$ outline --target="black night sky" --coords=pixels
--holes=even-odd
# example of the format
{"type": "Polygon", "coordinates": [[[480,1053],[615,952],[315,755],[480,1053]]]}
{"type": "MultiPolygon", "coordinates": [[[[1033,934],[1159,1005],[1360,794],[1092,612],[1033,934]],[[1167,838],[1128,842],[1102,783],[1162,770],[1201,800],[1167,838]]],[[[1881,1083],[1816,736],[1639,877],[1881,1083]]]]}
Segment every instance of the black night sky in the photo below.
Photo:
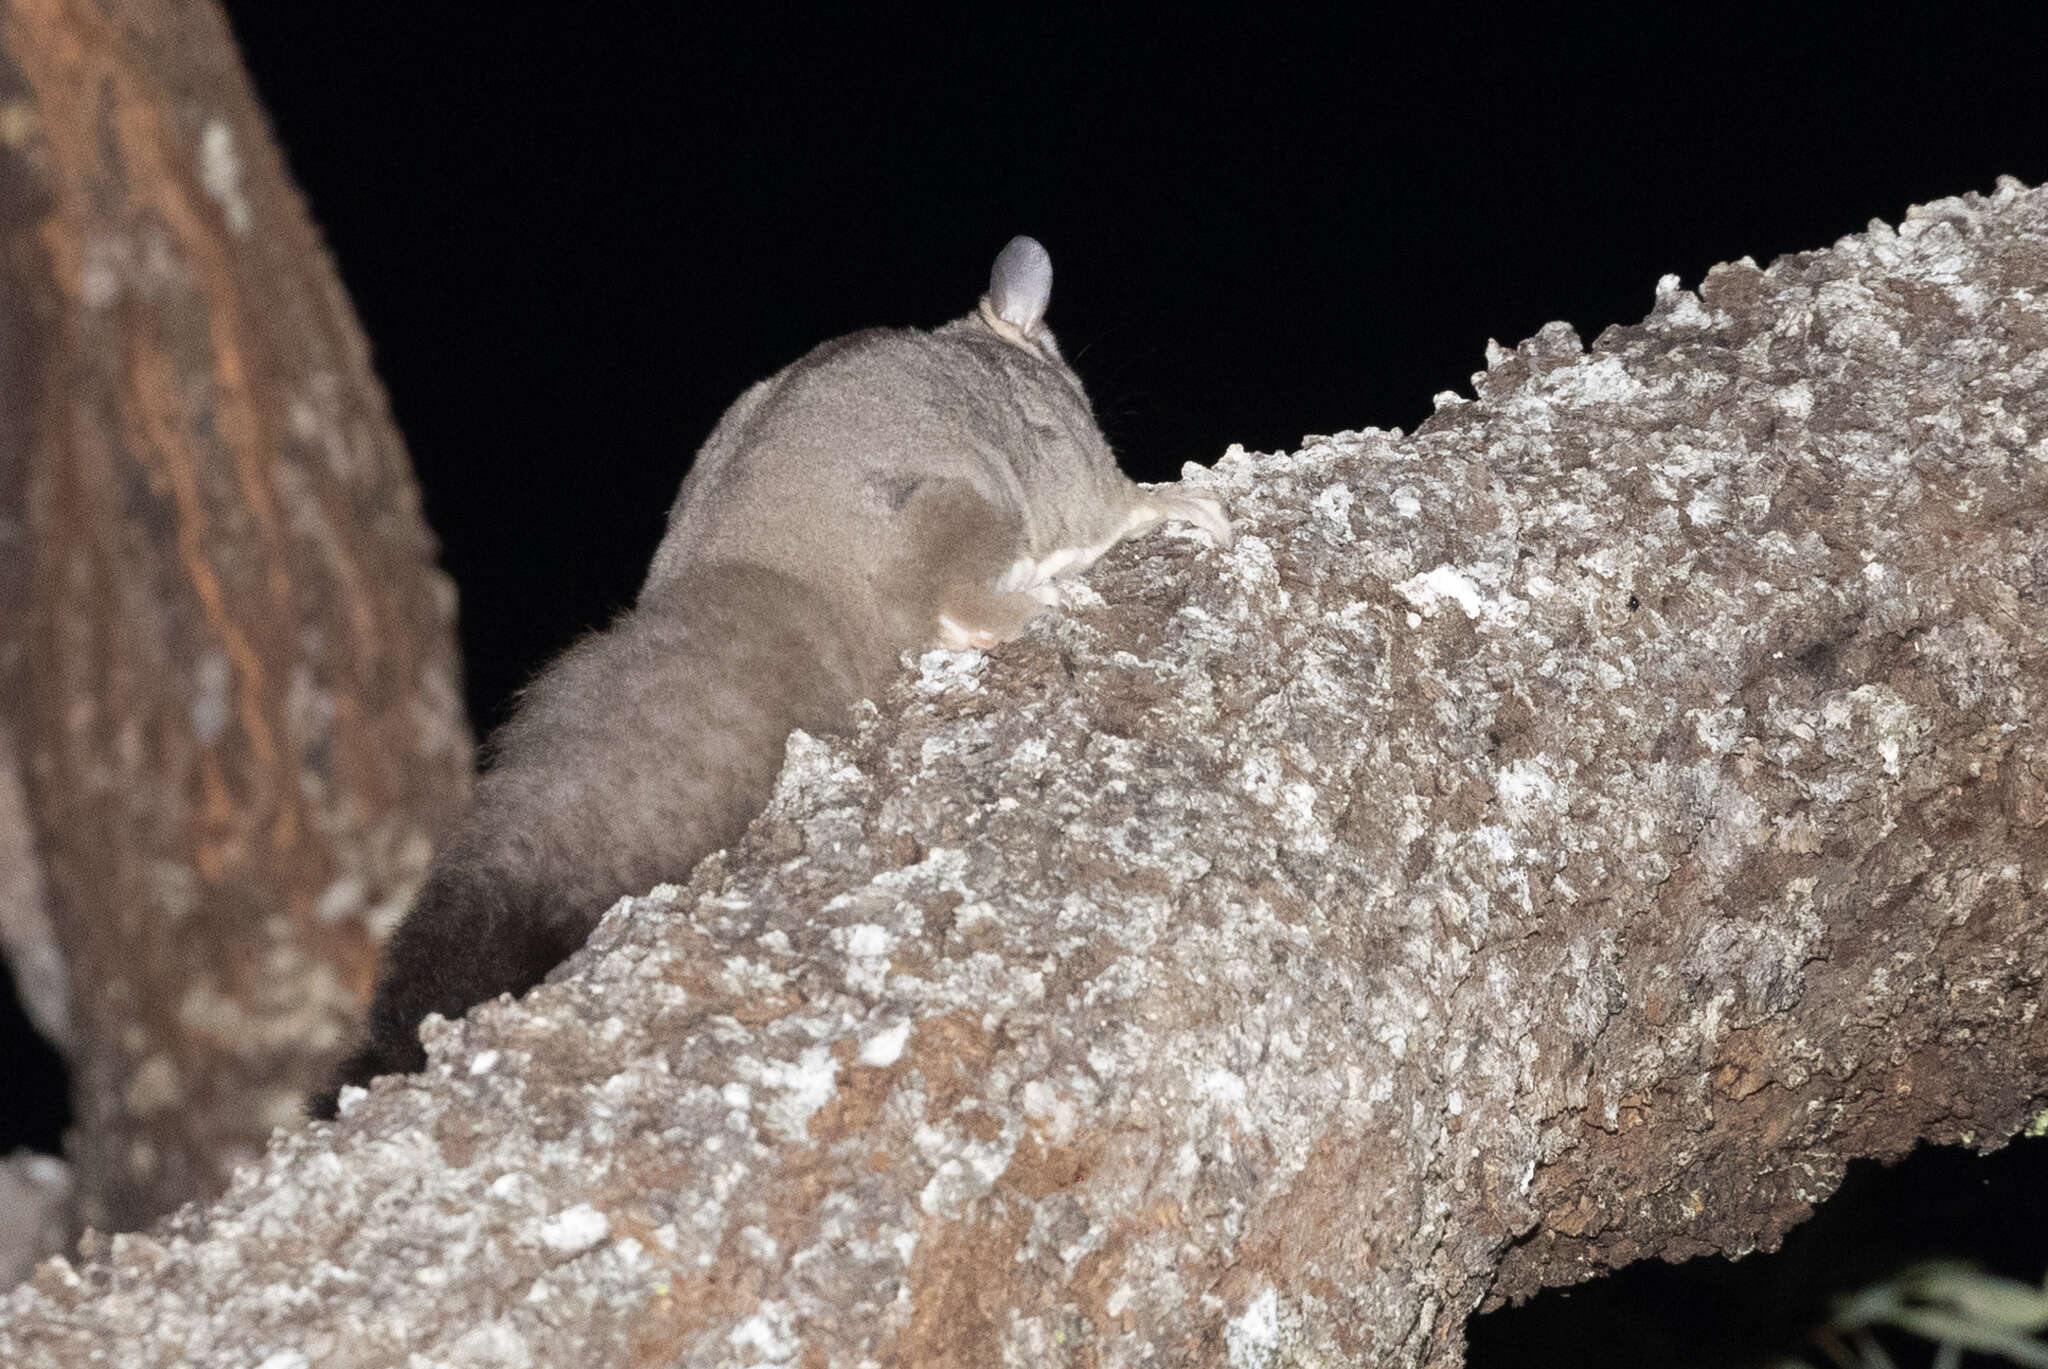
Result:
{"type": "MultiPolygon", "coordinates": [[[[1213,461],[1232,441],[1268,451],[1343,428],[1415,426],[1437,391],[1468,388],[1489,336],[1511,345],[1556,318],[1591,336],[1647,314],[1661,274],[1694,286],[1714,262],[1821,247],[1918,202],[1991,186],[1999,173],[2048,180],[2048,6],[1516,6],[1469,18],[1448,6],[1409,11],[1402,23],[1347,5],[1344,19],[984,5],[914,20],[861,4],[806,15],[673,4],[545,5],[233,0],[227,6],[275,128],[369,333],[460,597],[470,703],[480,729],[549,654],[628,603],[692,451],[738,392],[827,337],[874,324],[936,324],[972,308],[996,249],[1018,231],[1040,237],[1057,263],[1051,320],[1132,472],[1167,479],[1184,460],[1213,461]]],[[[0,1140],[54,1147],[53,1124],[0,1140]]]]}

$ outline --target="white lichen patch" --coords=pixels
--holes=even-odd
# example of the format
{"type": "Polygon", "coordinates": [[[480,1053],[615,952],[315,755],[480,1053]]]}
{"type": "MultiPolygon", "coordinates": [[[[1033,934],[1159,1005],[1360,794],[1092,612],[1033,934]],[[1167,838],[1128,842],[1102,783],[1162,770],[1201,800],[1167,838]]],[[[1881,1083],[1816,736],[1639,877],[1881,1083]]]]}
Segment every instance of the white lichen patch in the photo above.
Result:
{"type": "Polygon", "coordinates": [[[1349,486],[1334,483],[1317,496],[1313,506],[1320,517],[1334,529],[1347,538],[1351,534],[1350,513],[1355,497],[1349,486]]]}
{"type": "Polygon", "coordinates": [[[588,1204],[578,1204],[551,1216],[539,1224],[538,1233],[540,1241],[549,1249],[559,1254],[572,1255],[584,1252],[607,1238],[610,1233],[610,1223],[606,1215],[588,1204]]]}
{"type": "Polygon", "coordinates": [[[775,1095],[761,1110],[770,1132],[782,1139],[800,1139],[806,1136],[809,1118],[834,1095],[838,1063],[824,1045],[805,1049],[795,1061],[771,1060],[759,1063],[751,1080],[775,1095]]]}
{"type": "Polygon", "coordinates": [[[878,997],[883,991],[889,964],[889,958],[895,939],[887,928],[871,923],[858,923],[835,930],[832,937],[842,945],[846,958],[844,977],[846,986],[855,992],[878,997]]]}
{"type": "Polygon", "coordinates": [[[1516,822],[1526,824],[1550,820],[1561,805],[1561,788],[1553,773],[1551,761],[1541,757],[1530,757],[1511,762],[1500,769],[1495,776],[1495,793],[1504,811],[1516,822]]]}
{"type": "Polygon", "coordinates": [[[928,697],[936,697],[952,694],[978,694],[983,688],[981,677],[989,663],[986,654],[978,650],[956,650],[934,649],[921,654],[917,660],[918,673],[914,687],[919,694],[928,697]]]}
{"type": "Polygon", "coordinates": [[[1746,711],[1737,705],[1714,709],[1694,709],[1688,713],[1696,736],[1703,747],[1713,754],[1724,755],[1735,749],[1745,735],[1746,711]]]}
{"type": "Polygon", "coordinates": [[[1278,1297],[1270,1287],[1261,1291],[1242,1312],[1230,1319],[1226,1325],[1225,1340],[1230,1369],[1264,1369],[1274,1362],[1280,1348],[1280,1323],[1278,1297]]]}
{"type": "Polygon", "coordinates": [[[913,1136],[919,1152],[931,1167],[930,1177],[918,1196],[918,1206],[926,1215],[954,1220],[966,1216],[969,1204],[987,1194],[1008,1167],[1023,1129],[1018,1118],[1006,1118],[998,1135],[984,1142],[951,1126],[921,1125],[913,1136]]]}
{"type": "Polygon", "coordinates": [[[873,1033],[862,1043],[857,1057],[861,1064],[871,1067],[885,1068],[896,1063],[901,1057],[910,1035],[911,1023],[905,1020],[873,1033]]]}
{"type": "Polygon", "coordinates": [[[200,164],[201,182],[207,194],[220,208],[232,233],[238,237],[246,235],[253,225],[253,210],[243,190],[241,162],[231,128],[222,118],[214,117],[205,124],[200,141],[200,164]]]}
{"type": "Polygon", "coordinates": [[[744,1362],[750,1365],[769,1365],[793,1363],[802,1345],[796,1330],[794,1310],[782,1302],[770,1301],[761,1304],[758,1310],[741,1320],[726,1337],[729,1344],[744,1355],[744,1362]]]}
{"type": "Polygon", "coordinates": [[[1395,584],[1393,589],[1409,601],[1423,619],[1434,618],[1448,606],[1455,606],[1466,618],[1499,627],[1513,627],[1523,621],[1529,612],[1529,602],[1510,594],[1496,593],[1482,586],[1501,582],[1500,566],[1490,565],[1459,567],[1441,565],[1395,584]]]}

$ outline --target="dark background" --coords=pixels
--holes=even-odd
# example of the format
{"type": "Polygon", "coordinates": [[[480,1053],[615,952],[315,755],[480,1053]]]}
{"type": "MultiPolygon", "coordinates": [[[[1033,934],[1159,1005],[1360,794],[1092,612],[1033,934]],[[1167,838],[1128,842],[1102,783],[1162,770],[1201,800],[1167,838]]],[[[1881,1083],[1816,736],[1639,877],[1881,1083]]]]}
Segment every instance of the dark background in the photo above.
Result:
{"type": "MultiPolygon", "coordinates": [[[[1821,247],[1918,202],[1992,185],[1998,173],[2048,180],[2048,7],[1521,7],[1479,20],[1423,9],[1406,24],[1231,18],[1207,11],[1084,20],[1031,6],[963,6],[945,20],[882,19],[866,5],[799,17],[695,15],[693,6],[234,0],[228,7],[265,103],[371,337],[460,598],[470,704],[480,729],[501,720],[509,692],[580,630],[602,624],[632,597],[689,454],[738,392],[825,338],[872,324],[936,324],[972,307],[996,250],[1017,231],[1045,241],[1058,267],[1051,319],[1133,473],[1162,479],[1239,441],[1257,450],[1293,447],[1304,433],[1417,424],[1437,390],[1466,389],[1490,336],[1510,345],[1560,317],[1586,336],[1643,317],[1665,272],[1692,288],[1714,262],[1821,247]]],[[[63,1105],[30,1098],[0,1142],[55,1149],[63,1105]]],[[[21,1064],[23,1088],[62,1098],[54,1066],[21,1064]]],[[[1533,1324],[1511,1335],[1523,1364],[1538,1352],[1533,1324]]]]}
{"type": "Polygon", "coordinates": [[[500,720],[506,694],[580,629],[601,624],[633,595],[688,457],[739,391],[828,337],[875,324],[937,324],[972,308],[999,246],[1020,231],[1045,241],[1057,265],[1051,319],[1133,472],[1162,478],[1231,444],[1291,449],[1304,433],[1417,424],[1435,392],[1467,386],[1489,336],[1510,345],[1560,317],[1593,334],[1646,315],[1660,274],[1694,285],[1714,262],[1822,247],[1912,203],[1990,186],[1999,173],[2048,179],[2048,23],[1951,20],[1935,3],[1893,22],[1865,6],[1853,27],[1806,6],[1660,21],[1660,5],[1616,6],[1568,23],[1568,6],[1528,6],[1486,24],[1443,14],[1423,27],[1220,19],[1208,11],[1085,22],[1032,5],[968,5],[943,23],[881,22],[868,4],[776,20],[749,6],[375,3],[239,0],[228,5],[266,105],[369,331],[461,598],[472,708],[480,727],[500,720]]]}

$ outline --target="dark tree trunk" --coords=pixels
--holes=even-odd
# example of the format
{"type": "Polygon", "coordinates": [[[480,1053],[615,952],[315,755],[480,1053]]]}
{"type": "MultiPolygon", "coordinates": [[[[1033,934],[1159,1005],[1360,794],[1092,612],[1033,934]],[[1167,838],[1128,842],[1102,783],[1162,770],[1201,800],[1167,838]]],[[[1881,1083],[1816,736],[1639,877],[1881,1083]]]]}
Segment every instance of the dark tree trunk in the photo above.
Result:
{"type": "Polygon", "coordinates": [[[340,1048],[366,991],[378,940],[421,876],[434,839],[463,803],[472,750],[460,702],[450,586],[437,571],[405,453],[334,270],[279,158],[218,8],[202,0],[6,0],[0,36],[0,530],[0,699],[19,754],[51,917],[68,972],[81,1216],[123,1230],[222,1188],[233,1165],[255,1158],[340,1048]]]}

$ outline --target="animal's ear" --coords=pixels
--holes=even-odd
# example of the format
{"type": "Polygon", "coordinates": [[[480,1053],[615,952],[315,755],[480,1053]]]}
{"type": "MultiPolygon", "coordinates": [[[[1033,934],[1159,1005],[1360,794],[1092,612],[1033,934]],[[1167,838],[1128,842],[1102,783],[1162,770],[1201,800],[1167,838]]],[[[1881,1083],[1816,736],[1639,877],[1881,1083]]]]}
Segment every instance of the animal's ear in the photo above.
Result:
{"type": "Polygon", "coordinates": [[[998,317],[1028,339],[1037,332],[1048,307],[1052,280],[1052,266],[1049,254],[1039,242],[1028,236],[1020,235],[1009,241],[996,258],[991,272],[989,301],[998,317]]]}

